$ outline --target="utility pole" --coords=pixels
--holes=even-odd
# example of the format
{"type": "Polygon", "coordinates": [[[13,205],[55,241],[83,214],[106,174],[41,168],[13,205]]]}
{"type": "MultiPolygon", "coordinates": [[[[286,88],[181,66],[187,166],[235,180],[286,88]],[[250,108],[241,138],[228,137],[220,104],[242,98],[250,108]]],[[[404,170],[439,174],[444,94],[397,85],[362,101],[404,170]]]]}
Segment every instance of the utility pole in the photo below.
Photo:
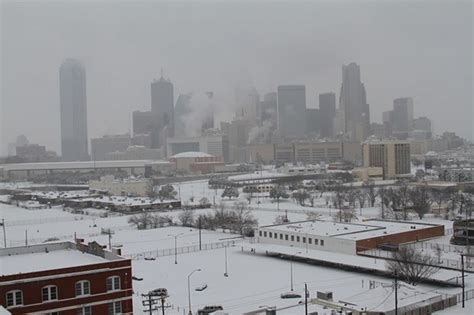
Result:
{"type": "Polygon", "coordinates": [[[109,250],[112,250],[111,240],[112,238],[112,234],[110,228],[109,228],[107,232],[108,236],[109,250]]]}
{"type": "Polygon", "coordinates": [[[394,287],[395,293],[395,315],[398,315],[398,275],[399,274],[395,273],[394,287]]]}
{"type": "Polygon", "coordinates": [[[177,238],[181,235],[183,235],[183,233],[180,233],[178,234],[173,235],[169,234],[168,236],[174,237],[175,243],[175,254],[174,252],[175,256],[174,254],[175,258],[175,264],[179,263],[177,261],[177,238]]]}
{"type": "Polygon", "coordinates": [[[465,282],[464,277],[465,279],[464,268],[464,254],[461,253],[461,259],[462,277],[462,308],[466,307],[465,306],[465,282]]]}
{"type": "Polygon", "coordinates": [[[308,294],[307,285],[305,282],[305,315],[308,315],[308,294]]]}
{"type": "Polygon", "coordinates": [[[6,232],[5,223],[5,219],[2,219],[1,225],[3,229],[3,236],[4,244],[4,248],[7,248],[7,243],[6,232]]]}
{"type": "Polygon", "coordinates": [[[28,246],[28,232],[25,228],[25,246],[28,246]]]}

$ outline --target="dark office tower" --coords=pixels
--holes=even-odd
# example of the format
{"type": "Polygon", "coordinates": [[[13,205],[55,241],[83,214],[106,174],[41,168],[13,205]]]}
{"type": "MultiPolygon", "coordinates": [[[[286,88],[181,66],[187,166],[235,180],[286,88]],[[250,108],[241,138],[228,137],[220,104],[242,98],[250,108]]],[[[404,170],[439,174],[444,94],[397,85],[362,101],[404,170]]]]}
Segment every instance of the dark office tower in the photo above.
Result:
{"type": "Polygon", "coordinates": [[[59,73],[60,87],[60,102],[61,134],[62,159],[66,161],[80,161],[89,159],[88,150],[87,113],[86,88],[86,74],[84,66],[79,60],[71,59],[67,59],[61,64],[59,73]]]}
{"type": "Polygon", "coordinates": [[[278,86],[277,98],[278,106],[278,128],[280,136],[284,138],[302,138],[305,134],[305,124],[306,102],[305,85],[285,85],[283,86],[278,86]]]}
{"type": "Polygon", "coordinates": [[[154,79],[151,85],[151,110],[154,117],[154,121],[155,125],[152,134],[152,147],[157,148],[162,145],[166,136],[174,136],[174,98],[173,85],[169,79],[167,80],[162,77],[158,80],[154,79]]]}
{"type": "Polygon", "coordinates": [[[134,111],[132,115],[133,125],[133,135],[146,134],[151,134],[153,127],[154,122],[153,121],[153,117],[152,112],[148,111],[143,112],[141,111],[134,111]]]}
{"type": "Polygon", "coordinates": [[[321,138],[334,138],[334,121],[336,114],[336,97],[335,93],[324,93],[319,95],[319,99],[320,135],[321,138]]]}
{"type": "Polygon", "coordinates": [[[414,108],[413,101],[412,97],[396,98],[393,103],[393,133],[397,138],[402,139],[406,139],[409,133],[413,128],[413,114],[414,108]]]}
{"type": "Polygon", "coordinates": [[[305,117],[306,121],[306,135],[313,138],[318,136],[320,130],[319,113],[319,109],[315,108],[307,108],[305,112],[306,113],[305,117]]]}
{"type": "Polygon", "coordinates": [[[361,81],[360,76],[360,67],[355,63],[351,63],[348,65],[343,65],[342,70],[342,81],[340,97],[340,108],[344,114],[344,134],[351,140],[363,141],[368,136],[370,129],[370,117],[369,106],[366,101],[366,93],[364,85],[361,81]]]}

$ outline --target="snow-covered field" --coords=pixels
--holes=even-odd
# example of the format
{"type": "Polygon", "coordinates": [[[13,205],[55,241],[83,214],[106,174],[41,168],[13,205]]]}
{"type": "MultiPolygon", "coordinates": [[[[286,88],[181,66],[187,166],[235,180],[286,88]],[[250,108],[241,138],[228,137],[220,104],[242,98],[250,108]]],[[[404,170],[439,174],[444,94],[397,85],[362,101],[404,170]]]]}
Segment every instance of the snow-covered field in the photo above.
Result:
{"type": "MultiPolygon", "coordinates": [[[[168,314],[182,314],[188,312],[188,297],[187,276],[199,267],[202,271],[193,273],[191,280],[191,295],[193,312],[206,305],[222,305],[227,313],[238,314],[268,306],[286,307],[295,306],[278,314],[292,314],[305,312],[303,308],[296,306],[300,299],[281,299],[279,295],[290,290],[290,262],[278,259],[250,253],[247,245],[237,242],[235,246],[227,248],[228,277],[224,277],[225,267],[225,249],[221,248],[178,255],[178,264],[174,264],[174,255],[159,257],[155,261],[143,260],[132,260],[134,276],[143,277],[143,281],[134,281],[134,314],[142,314],[141,295],[153,289],[164,287],[170,291],[168,314]],[[208,288],[200,292],[193,289],[203,284],[207,284],[208,288]]],[[[129,216],[110,216],[106,218],[100,217],[104,210],[86,209],[91,215],[74,215],[57,207],[40,210],[29,210],[10,205],[0,204],[0,219],[6,219],[7,246],[19,246],[25,244],[25,237],[27,232],[29,244],[42,242],[46,239],[56,237],[62,240],[73,240],[74,234],[88,241],[95,240],[104,245],[108,244],[108,236],[101,234],[101,229],[111,229],[114,233],[111,240],[113,246],[121,246],[124,256],[149,251],[174,248],[174,235],[179,234],[177,247],[198,245],[199,234],[197,229],[174,226],[147,230],[138,230],[128,224],[129,216]]],[[[368,290],[369,280],[374,280],[378,283],[390,283],[390,279],[379,278],[364,274],[351,272],[294,262],[293,266],[294,290],[302,294],[305,283],[307,283],[311,297],[315,297],[316,291],[334,291],[335,300],[346,300],[368,290]]],[[[287,209],[290,221],[306,220],[306,211],[316,212],[327,218],[335,214],[336,210],[327,207],[324,196],[315,200],[315,207],[301,206],[290,200],[282,201],[279,205],[268,198],[260,196],[252,199],[250,206],[260,225],[273,224],[276,216],[284,214],[287,209]]],[[[194,181],[174,185],[179,194],[178,198],[185,202],[196,203],[205,196],[210,202],[218,204],[221,200],[222,189],[214,190],[208,188],[207,181],[194,181]]],[[[234,234],[202,230],[202,242],[205,244],[225,241],[236,237],[234,234]]],[[[420,284],[419,290],[431,291],[436,290],[443,293],[460,293],[460,288],[438,288],[420,284]]],[[[364,208],[356,214],[361,212],[364,218],[375,217],[380,213],[378,208],[364,208]]],[[[438,314],[468,314],[459,308],[452,308],[438,314]]],[[[453,224],[449,221],[428,218],[429,221],[444,224],[449,229],[453,224]]],[[[474,277],[467,276],[467,289],[474,289],[474,277]]],[[[179,210],[165,213],[178,221],[179,210]]],[[[215,211],[210,208],[196,211],[197,214],[215,211]]],[[[449,244],[449,236],[439,239],[444,244],[449,244]]],[[[236,200],[223,200],[230,208],[236,200]]],[[[247,195],[240,193],[239,200],[247,200],[247,195]]],[[[467,305],[472,310],[474,300],[470,300],[467,305]]],[[[319,310],[322,315],[331,310],[319,310]]],[[[3,238],[0,237],[0,243],[3,247],[3,238]]]]}

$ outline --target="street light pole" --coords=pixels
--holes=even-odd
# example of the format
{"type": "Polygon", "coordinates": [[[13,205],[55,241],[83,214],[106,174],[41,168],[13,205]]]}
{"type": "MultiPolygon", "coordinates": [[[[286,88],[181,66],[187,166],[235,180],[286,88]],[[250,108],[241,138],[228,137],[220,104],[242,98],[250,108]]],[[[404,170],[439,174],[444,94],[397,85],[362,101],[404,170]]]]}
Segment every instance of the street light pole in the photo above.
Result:
{"type": "Polygon", "coordinates": [[[179,263],[177,261],[177,240],[178,236],[183,235],[183,233],[178,233],[180,234],[172,235],[170,234],[167,236],[174,237],[175,241],[175,264],[179,263]]]}
{"type": "Polygon", "coordinates": [[[462,308],[466,307],[465,306],[465,283],[464,276],[465,278],[464,271],[464,254],[461,253],[461,259],[462,277],[462,308]]]}
{"type": "Polygon", "coordinates": [[[225,271],[224,276],[227,277],[228,277],[228,273],[227,262],[227,246],[224,246],[225,250],[225,271]]]}
{"type": "Polygon", "coordinates": [[[189,310],[188,314],[191,315],[193,314],[191,308],[191,297],[190,282],[190,278],[194,272],[201,271],[201,269],[195,269],[187,276],[188,288],[188,302],[189,310]]]}
{"type": "Polygon", "coordinates": [[[290,260],[290,283],[291,291],[293,291],[293,260],[290,260]]]}

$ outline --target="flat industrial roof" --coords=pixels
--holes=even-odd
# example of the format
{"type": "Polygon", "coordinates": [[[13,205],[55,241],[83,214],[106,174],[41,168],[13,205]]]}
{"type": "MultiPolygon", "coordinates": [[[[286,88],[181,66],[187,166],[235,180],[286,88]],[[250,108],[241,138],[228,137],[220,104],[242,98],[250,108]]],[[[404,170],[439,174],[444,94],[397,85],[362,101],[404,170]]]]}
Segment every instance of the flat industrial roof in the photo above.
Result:
{"type": "Polygon", "coordinates": [[[66,162],[51,162],[29,163],[25,163],[5,164],[1,166],[6,171],[36,170],[63,169],[79,169],[100,168],[129,167],[144,167],[145,165],[162,164],[170,164],[170,161],[160,160],[112,160],[108,161],[88,161],[66,162]]]}
{"type": "Polygon", "coordinates": [[[41,271],[50,270],[73,267],[94,264],[111,261],[104,258],[72,249],[63,249],[59,250],[54,250],[47,252],[38,252],[19,254],[8,256],[0,256],[0,272],[2,276],[41,271]]]}
{"type": "Polygon", "coordinates": [[[316,220],[308,221],[295,222],[278,225],[263,226],[262,228],[266,228],[282,232],[291,232],[295,233],[306,234],[309,236],[331,237],[354,240],[358,240],[393,234],[436,226],[432,224],[423,224],[410,222],[383,220],[369,220],[365,222],[355,223],[346,223],[326,221],[316,220]]]}

